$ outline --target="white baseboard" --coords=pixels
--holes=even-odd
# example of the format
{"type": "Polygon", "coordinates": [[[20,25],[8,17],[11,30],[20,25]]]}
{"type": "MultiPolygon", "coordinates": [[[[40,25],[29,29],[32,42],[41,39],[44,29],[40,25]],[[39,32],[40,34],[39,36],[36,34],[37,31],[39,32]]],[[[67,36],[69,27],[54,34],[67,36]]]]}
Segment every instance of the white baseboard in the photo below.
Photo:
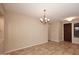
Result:
{"type": "Polygon", "coordinates": [[[77,44],[79,44],[79,42],[73,42],[72,40],[72,43],[77,44]]]}
{"type": "Polygon", "coordinates": [[[49,40],[55,42],[59,42],[61,41],[55,40],[49,40]]]}
{"type": "Polygon", "coordinates": [[[49,42],[47,41],[43,42],[37,44],[31,45],[24,47],[16,49],[11,50],[3,53],[7,54],[10,53],[11,53],[11,52],[23,49],[30,47],[37,45],[43,44],[49,42]]]}

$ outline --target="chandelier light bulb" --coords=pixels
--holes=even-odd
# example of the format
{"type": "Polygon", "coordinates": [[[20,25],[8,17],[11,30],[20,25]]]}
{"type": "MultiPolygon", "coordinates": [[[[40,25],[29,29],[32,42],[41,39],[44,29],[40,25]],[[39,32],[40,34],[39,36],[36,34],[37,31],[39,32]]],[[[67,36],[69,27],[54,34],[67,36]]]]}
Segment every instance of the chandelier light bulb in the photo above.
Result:
{"type": "Polygon", "coordinates": [[[50,19],[47,20],[50,21],[50,19]]]}
{"type": "Polygon", "coordinates": [[[47,19],[46,17],[45,20],[47,19]]]}
{"type": "Polygon", "coordinates": [[[40,17],[40,21],[43,21],[42,17],[41,19],[40,17]]]}

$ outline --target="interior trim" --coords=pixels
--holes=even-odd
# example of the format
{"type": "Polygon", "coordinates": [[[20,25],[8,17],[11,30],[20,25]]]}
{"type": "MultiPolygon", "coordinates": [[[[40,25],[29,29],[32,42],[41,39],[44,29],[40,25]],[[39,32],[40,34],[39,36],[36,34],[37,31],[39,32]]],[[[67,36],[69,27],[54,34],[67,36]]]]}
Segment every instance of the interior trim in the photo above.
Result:
{"type": "Polygon", "coordinates": [[[20,48],[15,49],[5,52],[4,53],[4,54],[8,54],[12,52],[17,51],[23,49],[34,46],[42,44],[49,42],[47,41],[40,43],[28,46],[20,48]]]}

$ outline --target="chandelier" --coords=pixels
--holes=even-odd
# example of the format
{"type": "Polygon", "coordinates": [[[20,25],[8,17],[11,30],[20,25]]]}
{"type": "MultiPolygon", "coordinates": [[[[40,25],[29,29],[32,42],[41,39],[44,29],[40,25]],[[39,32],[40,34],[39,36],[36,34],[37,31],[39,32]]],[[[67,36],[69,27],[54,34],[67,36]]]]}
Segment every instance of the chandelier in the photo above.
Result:
{"type": "Polygon", "coordinates": [[[43,10],[44,13],[42,17],[40,18],[40,22],[45,24],[48,23],[49,23],[50,19],[49,20],[46,16],[46,9],[43,10]]]}

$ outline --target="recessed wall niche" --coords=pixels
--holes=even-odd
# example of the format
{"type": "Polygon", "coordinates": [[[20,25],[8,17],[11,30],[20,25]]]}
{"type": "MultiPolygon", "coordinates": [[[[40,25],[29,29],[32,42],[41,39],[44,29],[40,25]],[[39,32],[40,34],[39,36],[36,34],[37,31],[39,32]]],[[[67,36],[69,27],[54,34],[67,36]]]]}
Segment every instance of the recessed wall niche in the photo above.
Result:
{"type": "Polygon", "coordinates": [[[74,37],[79,37],[79,23],[75,23],[74,26],[74,37]]]}

